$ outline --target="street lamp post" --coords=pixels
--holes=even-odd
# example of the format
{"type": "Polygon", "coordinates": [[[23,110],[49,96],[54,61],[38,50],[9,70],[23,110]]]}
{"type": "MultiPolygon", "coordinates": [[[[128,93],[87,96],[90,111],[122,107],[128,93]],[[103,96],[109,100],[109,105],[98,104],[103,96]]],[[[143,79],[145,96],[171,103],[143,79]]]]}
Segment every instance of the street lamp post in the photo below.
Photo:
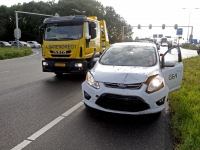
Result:
{"type": "MultiPolygon", "coordinates": [[[[190,37],[189,36],[189,30],[190,22],[191,10],[194,9],[200,9],[198,8],[181,8],[184,9],[189,9],[190,10],[189,15],[188,27],[187,40],[188,44],[190,40],[190,39],[192,35],[192,33],[190,37]]],[[[191,34],[193,31],[192,32],[193,28],[192,27],[191,34]]]]}
{"type": "MultiPolygon", "coordinates": [[[[128,26],[122,26],[122,43],[124,40],[124,28],[126,27],[130,27],[128,26]]],[[[132,28],[134,27],[132,26],[131,26],[132,28]]]]}
{"type": "MultiPolygon", "coordinates": [[[[43,14],[34,13],[19,11],[15,11],[16,19],[16,31],[15,29],[16,33],[16,37],[18,48],[19,50],[19,39],[21,36],[21,31],[18,27],[18,13],[21,13],[35,15],[46,16],[53,17],[53,15],[49,15],[43,14]]],[[[59,16],[56,12],[55,16],[59,16]]]]}
{"type": "Polygon", "coordinates": [[[127,26],[123,26],[122,29],[122,43],[124,40],[124,28],[127,26]]]}

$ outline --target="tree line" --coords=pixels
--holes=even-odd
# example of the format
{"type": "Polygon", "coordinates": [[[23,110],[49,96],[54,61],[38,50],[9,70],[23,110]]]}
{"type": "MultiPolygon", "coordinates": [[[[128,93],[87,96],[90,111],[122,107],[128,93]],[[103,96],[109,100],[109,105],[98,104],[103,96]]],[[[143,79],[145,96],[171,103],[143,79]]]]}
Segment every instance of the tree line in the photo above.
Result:
{"type": "MultiPolygon", "coordinates": [[[[0,41],[14,41],[14,29],[16,28],[16,24],[15,11],[21,11],[35,13],[51,15],[55,15],[56,12],[61,16],[78,15],[97,16],[98,20],[105,20],[106,22],[110,43],[121,42],[122,40],[122,26],[126,26],[124,33],[125,41],[133,41],[132,36],[133,33],[131,27],[126,21],[123,17],[116,13],[113,7],[109,6],[104,7],[101,3],[95,0],[59,0],[57,4],[53,1],[43,2],[42,1],[38,2],[32,1],[28,3],[20,3],[13,5],[9,7],[2,5],[0,7],[0,41]]],[[[21,30],[21,36],[20,41],[29,41],[31,40],[38,41],[39,37],[38,31],[39,27],[43,22],[43,20],[48,17],[42,16],[18,13],[18,25],[21,30]]]]}

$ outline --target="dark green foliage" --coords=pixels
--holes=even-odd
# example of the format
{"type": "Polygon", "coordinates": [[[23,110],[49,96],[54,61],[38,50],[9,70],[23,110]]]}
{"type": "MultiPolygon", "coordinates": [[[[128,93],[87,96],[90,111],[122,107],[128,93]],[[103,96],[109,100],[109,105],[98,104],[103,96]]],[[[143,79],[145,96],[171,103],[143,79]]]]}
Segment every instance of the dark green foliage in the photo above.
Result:
{"type": "MultiPolygon", "coordinates": [[[[5,41],[9,41],[14,40],[14,29],[16,28],[16,24],[15,11],[21,11],[35,13],[51,15],[55,15],[56,12],[61,16],[76,15],[97,16],[98,20],[104,19],[106,22],[109,38],[111,44],[115,42],[122,42],[122,27],[126,25],[125,32],[125,41],[132,41],[132,35],[133,33],[131,27],[126,22],[123,17],[117,14],[112,7],[104,7],[100,2],[93,0],[61,0],[57,3],[52,2],[54,1],[42,2],[43,1],[38,2],[30,1],[32,2],[20,4],[19,3],[10,7],[0,6],[0,40],[5,41]]],[[[34,15],[18,13],[18,19],[19,17],[18,24],[21,31],[21,41],[27,41],[29,40],[38,41],[38,31],[39,27],[43,22],[43,20],[48,17],[42,16],[34,15]]]]}

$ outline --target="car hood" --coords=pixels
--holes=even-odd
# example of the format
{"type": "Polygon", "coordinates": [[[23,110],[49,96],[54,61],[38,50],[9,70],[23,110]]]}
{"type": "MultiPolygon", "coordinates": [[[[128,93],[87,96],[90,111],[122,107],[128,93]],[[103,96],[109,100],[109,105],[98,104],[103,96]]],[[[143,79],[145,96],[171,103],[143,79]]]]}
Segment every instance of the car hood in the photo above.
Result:
{"type": "Polygon", "coordinates": [[[148,78],[148,77],[152,75],[159,74],[158,66],[157,65],[152,67],[141,67],[123,66],[110,66],[102,65],[98,63],[94,67],[91,71],[91,72],[93,75],[95,80],[101,82],[120,83],[128,84],[133,83],[138,83],[145,82],[148,78]]]}

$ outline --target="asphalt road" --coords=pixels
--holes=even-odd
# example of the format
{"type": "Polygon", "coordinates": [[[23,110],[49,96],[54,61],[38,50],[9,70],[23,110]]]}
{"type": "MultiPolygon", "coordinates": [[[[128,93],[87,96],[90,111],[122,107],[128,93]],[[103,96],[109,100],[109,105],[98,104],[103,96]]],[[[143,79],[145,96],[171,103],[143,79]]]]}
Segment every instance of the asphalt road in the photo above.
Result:
{"type": "Polygon", "coordinates": [[[7,150],[11,149],[16,150],[22,149],[29,150],[99,150],[169,150],[173,149],[173,144],[169,122],[169,112],[167,107],[161,115],[152,120],[152,115],[144,116],[125,116],[121,115],[97,114],[92,113],[86,109],[82,101],[81,84],[86,77],[82,75],[65,75],[60,78],[56,77],[53,73],[42,73],[41,62],[42,58],[40,49],[34,49],[34,54],[30,56],[6,60],[0,60],[0,150],[7,150]]]}

